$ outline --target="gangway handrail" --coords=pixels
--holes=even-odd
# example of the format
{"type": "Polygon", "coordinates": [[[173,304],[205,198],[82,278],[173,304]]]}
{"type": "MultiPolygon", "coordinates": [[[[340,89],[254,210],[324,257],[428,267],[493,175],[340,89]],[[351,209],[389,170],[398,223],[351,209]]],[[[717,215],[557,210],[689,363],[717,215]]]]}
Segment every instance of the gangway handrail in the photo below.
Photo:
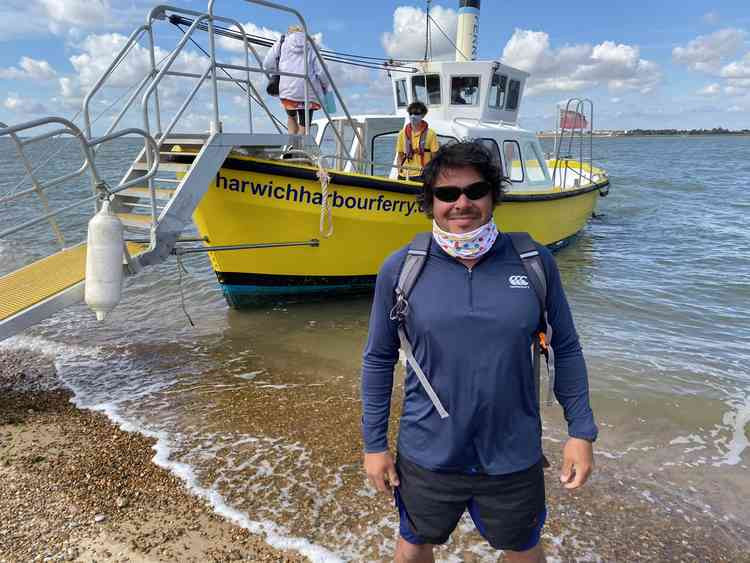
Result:
{"type": "MultiPolygon", "coordinates": [[[[282,132],[271,111],[249,78],[251,72],[269,76],[269,70],[264,67],[259,55],[248,39],[244,26],[236,19],[213,15],[215,0],[209,0],[208,14],[168,5],[158,5],[150,10],[146,22],[133,32],[102,76],[85,96],[83,110],[87,136],[92,136],[90,113],[91,100],[106,83],[118,66],[144,34],[148,34],[151,68],[122,108],[105,133],[111,133],[140,95],[141,99],[143,126],[148,133],[152,134],[149,118],[149,106],[152,95],[155,106],[156,131],[154,136],[162,141],[169,134],[162,129],[158,87],[164,76],[188,76],[198,78],[203,84],[207,78],[206,73],[211,76],[213,99],[212,110],[214,115],[212,130],[220,130],[217,82],[226,78],[217,76],[218,68],[244,71],[246,76],[244,81],[230,74],[228,79],[238,84],[244,82],[248,88],[248,117],[249,133],[253,131],[252,104],[253,98],[271,119],[278,132],[282,132]],[[165,63],[160,62],[161,69],[157,70],[154,51],[154,21],[168,19],[170,13],[181,14],[195,18],[181,39],[168,55],[165,63]],[[200,74],[172,71],[178,56],[200,25],[207,26],[209,34],[209,56],[210,64],[206,72],[200,74]],[[217,20],[236,27],[242,35],[245,57],[244,66],[218,62],[216,58],[213,24],[217,20]],[[259,64],[257,68],[249,66],[250,52],[259,64]]],[[[272,74],[302,78],[305,82],[305,107],[309,107],[311,96],[319,102],[328,121],[332,119],[323,102],[323,97],[309,75],[307,48],[311,48],[320,65],[343,112],[350,123],[360,144],[364,147],[364,139],[354,125],[354,121],[321,53],[308,33],[305,19],[298,10],[264,0],[245,0],[251,3],[292,14],[298,19],[305,33],[304,75],[276,70],[272,74]]],[[[170,131],[175,127],[190,102],[198,92],[199,88],[192,91],[171,123],[170,131]]]]}
{"type": "Polygon", "coordinates": [[[122,61],[126,57],[130,50],[138,41],[143,32],[149,29],[147,25],[142,25],[131,33],[125,44],[109,66],[87,93],[83,101],[82,105],[85,129],[87,136],[92,137],[91,125],[92,127],[89,111],[89,106],[93,97],[99,90],[107,79],[111,76],[115,69],[122,61]]]}
{"type": "MultiPolygon", "coordinates": [[[[77,139],[84,157],[84,164],[76,171],[53,179],[47,182],[38,182],[31,169],[27,168],[27,172],[38,189],[33,188],[7,196],[0,201],[9,201],[35,191],[43,197],[44,190],[63,182],[81,175],[88,169],[92,177],[92,188],[95,194],[53,211],[49,211],[45,205],[45,213],[41,216],[4,230],[0,234],[1,238],[53,218],[60,214],[125,189],[145,179],[149,180],[156,174],[159,162],[156,142],[145,131],[135,128],[124,129],[115,133],[92,139],[87,139],[82,130],[71,121],[61,117],[52,116],[33,120],[12,126],[4,126],[0,122],[0,137],[7,135],[17,140],[19,132],[54,123],[64,125],[58,132],[68,134],[77,139]],[[146,146],[156,157],[154,163],[144,175],[129,181],[122,182],[114,189],[109,188],[102,180],[95,165],[93,147],[120,137],[132,134],[143,136],[146,146]]],[[[25,165],[30,162],[23,151],[23,145],[15,144],[20,152],[25,165]]],[[[48,138],[44,134],[35,139],[48,138]]],[[[65,241],[58,238],[63,246],[65,241]]]]}
{"type": "MultiPolygon", "coordinates": [[[[304,59],[304,70],[306,78],[304,107],[309,109],[309,99],[308,86],[312,86],[318,100],[326,116],[330,122],[331,118],[324,104],[321,96],[317,95],[317,89],[310,79],[308,66],[307,47],[309,43],[324,72],[341,108],[354,131],[355,136],[359,139],[361,146],[365,145],[364,140],[354,126],[354,121],[336,85],[320,52],[315,43],[309,35],[307,23],[301,13],[293,8],[265,0],[245,0],[246,2],[290,13],[297,17],[304,31],[306,39],[303,55],[304,59]]],[[[209,14],[213,17],[213,10],[216,0],[209,0],[207,9],[209,14]]],[[[280,72],[280,68],[275,70],[274,74],[283,75],[288,75],[288,73],[280,72]]],[[[213,29],[211,33],[213,36],[213,29]]]]}

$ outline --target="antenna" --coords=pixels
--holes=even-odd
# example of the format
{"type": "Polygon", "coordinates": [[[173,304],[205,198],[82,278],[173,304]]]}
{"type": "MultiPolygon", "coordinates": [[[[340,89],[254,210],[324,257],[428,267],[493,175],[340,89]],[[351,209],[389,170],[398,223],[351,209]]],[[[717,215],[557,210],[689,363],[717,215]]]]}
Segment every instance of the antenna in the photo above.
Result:
{"type": "Polygon", "coordinates": [[[432,57],[431,40],[430,19],[431,21],[430,13],[430,9],[432,0],[426,0],[426,25],[425,46],[425,50],[424,61],[431,61],[432,57]]]}

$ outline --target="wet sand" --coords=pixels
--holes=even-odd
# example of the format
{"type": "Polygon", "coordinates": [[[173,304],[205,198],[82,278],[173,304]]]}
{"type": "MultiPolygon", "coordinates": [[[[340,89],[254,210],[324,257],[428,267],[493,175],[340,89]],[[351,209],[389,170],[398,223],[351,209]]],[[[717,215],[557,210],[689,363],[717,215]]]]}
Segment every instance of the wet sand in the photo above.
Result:
{"type": "MultiPolygon", "coordinates": [[[[282,552],[215,514],[204,503],[189,494],[181,481],[153,463],[153,440],[117,429],[103,414],[78,410],[69,401],[70,393],[59,388],[50,362],[26,352],[0,354],[0,475],[5,493],[0,496],[0,561],[56,560],[95,561],[304,561],[295,552],[282,552]]],[[[702,513],[667,488],[645,485],[622,473],[616,461],[598,458],[596,472],[585,488],[572,494],[557,485],[555,471],[548,472],[547,489],[549,518],[542,541],[552,560],[646,561],[750,561],[750,530],[735,523],[702,513]]],[[[284,390],[260,388],[233,412],[242,412],[243,426],[253,434],[282,437],[284,441],[304,444],[313,467],[337,468],[343,477],[336,492],[338,510],[328,512],[329,505],[313,506],[315,500],[305,491],[289,491],[297,507],[293,519],[280,522],[294,534],[325,545],[326,539],[311,531],[310,521],[331,520],[355,534],[365,535],[370,523],[392,516],[391,501],[385,497],[359,495],[363,479],[360,468],[359,405],[353,393],[331,393],[332,386],[307,387],[301,398],[298,387],[284,390]]],[[[272,475],[242,509],[252,509],[272,501],[279,491],[272,475]]],[[[471,547],[478,542],[475,532],[455,540],[463,561],[480,561],[481,555],[471,547]]],[[[310,472],[310,485],[323,489],[330,474],[310,472]]],[[[559,467],[559,443],[546,444],[552,467],[559,467]]],[[[394,398],[392,434],[400,400],[398,388],[394,398]]],[[[367,558],[382,559],[382,554],[374,549],[367,558]]]]}

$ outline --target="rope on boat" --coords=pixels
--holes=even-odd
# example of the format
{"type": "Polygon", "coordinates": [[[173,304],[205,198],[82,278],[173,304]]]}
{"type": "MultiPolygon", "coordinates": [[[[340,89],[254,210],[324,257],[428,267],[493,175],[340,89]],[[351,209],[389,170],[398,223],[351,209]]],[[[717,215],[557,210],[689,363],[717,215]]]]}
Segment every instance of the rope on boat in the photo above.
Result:
{"type": "Polygon", "coordinates": [[[330,176],[327,170],[323,167],[321,158],[315,158],[318,169],[317,176],[321,185],[322,198],[321,205],[321,210],[319,226],[319,232],[324,238],[328,238],[333,235],[334,230],[332,218],[332,210],[331,205],[328,201],[328,187],[330,180],[330,176]]]}

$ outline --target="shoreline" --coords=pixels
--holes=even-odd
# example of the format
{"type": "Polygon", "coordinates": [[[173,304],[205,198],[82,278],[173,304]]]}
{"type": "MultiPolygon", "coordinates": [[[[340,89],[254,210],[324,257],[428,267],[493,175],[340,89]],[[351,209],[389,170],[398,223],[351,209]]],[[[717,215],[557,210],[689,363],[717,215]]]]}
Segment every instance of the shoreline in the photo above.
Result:
{"type": "MultiPolygon", "coordinates": [[[[0,478],[11,494],[0,497],[0,561],[62,560],[75,561],[307,561],[298,552],[277,550],[255,535],[215,514],[209,505],[190,493],[180,479],[154,464],[154,439],[121,430],[102,413],[78,409],[70,402],[71,392],[61,388],[50,360],[28,351],[0,349],[0,478]]],[[[608,561],[750,561],[749,531],[731,522],[693,510],[670,490],[644,486],[640,480],[626,474],[617,461],[596,456],[597,468],[588,485],[572,495],[556,484],[557,470],[547,472],[548,521],[542,538],[550,559],[566,561],[578,558],[608,561]]],[[[351,417],[341,408],[333,410],[343,414],[338,423],[346,435],[352,433],[352,443],[340,444],[341,452],[325,447],[317,451],[331,457],[331,463],[356,463],[359,455],[356,412],[351,417]]],[[[291,425],[281,432],[288,439],[314,444],[317,431],[305,425],[291,425]]],[[[393,517],[391,503],[381,496],[367,501],[372,516],[393,517]]],[[[266,424],[283,429],[283,421],[267,415],[290,416],[267,400],[268,412],[257,430],[263,431],[266,424]]],[[[551,439],[545,441],[545,449],[554,468],[560,465],[559,443],[551,439]]],[[[323,387],[315,387],[307,397],[315,402],[328,400],[323,387]]],[[[465,544],[463,561],[484,561],[465,544]]],[[[360,474],[345,487],[359,486],[360,474]]],[[[444,557],[447,552],[437,548],[436,557],[444,557]]],[[[356,519],[357,509],[348,514],[356,519]]],[[[455,540],[463,546],[466,538],[455,540]]]]}
{"type": "Polygon", "coordinates": [[[155,440],[119,429],[102,413],[78,409],[70,400],[72,393],[60,386],[50,360],[25,351],[9,351],[0,350],[0,479],[7,494],[0,495],[0,561],[110,561],[125,562],[168,561],[202,562],[209,561],[265,561],[297,563],[308,559],[295,552],[278,550],[265,543],[262,538],[229,522],[213,512],[207,503],[190,494],[180,479],[153,463],[155,440]]]}

